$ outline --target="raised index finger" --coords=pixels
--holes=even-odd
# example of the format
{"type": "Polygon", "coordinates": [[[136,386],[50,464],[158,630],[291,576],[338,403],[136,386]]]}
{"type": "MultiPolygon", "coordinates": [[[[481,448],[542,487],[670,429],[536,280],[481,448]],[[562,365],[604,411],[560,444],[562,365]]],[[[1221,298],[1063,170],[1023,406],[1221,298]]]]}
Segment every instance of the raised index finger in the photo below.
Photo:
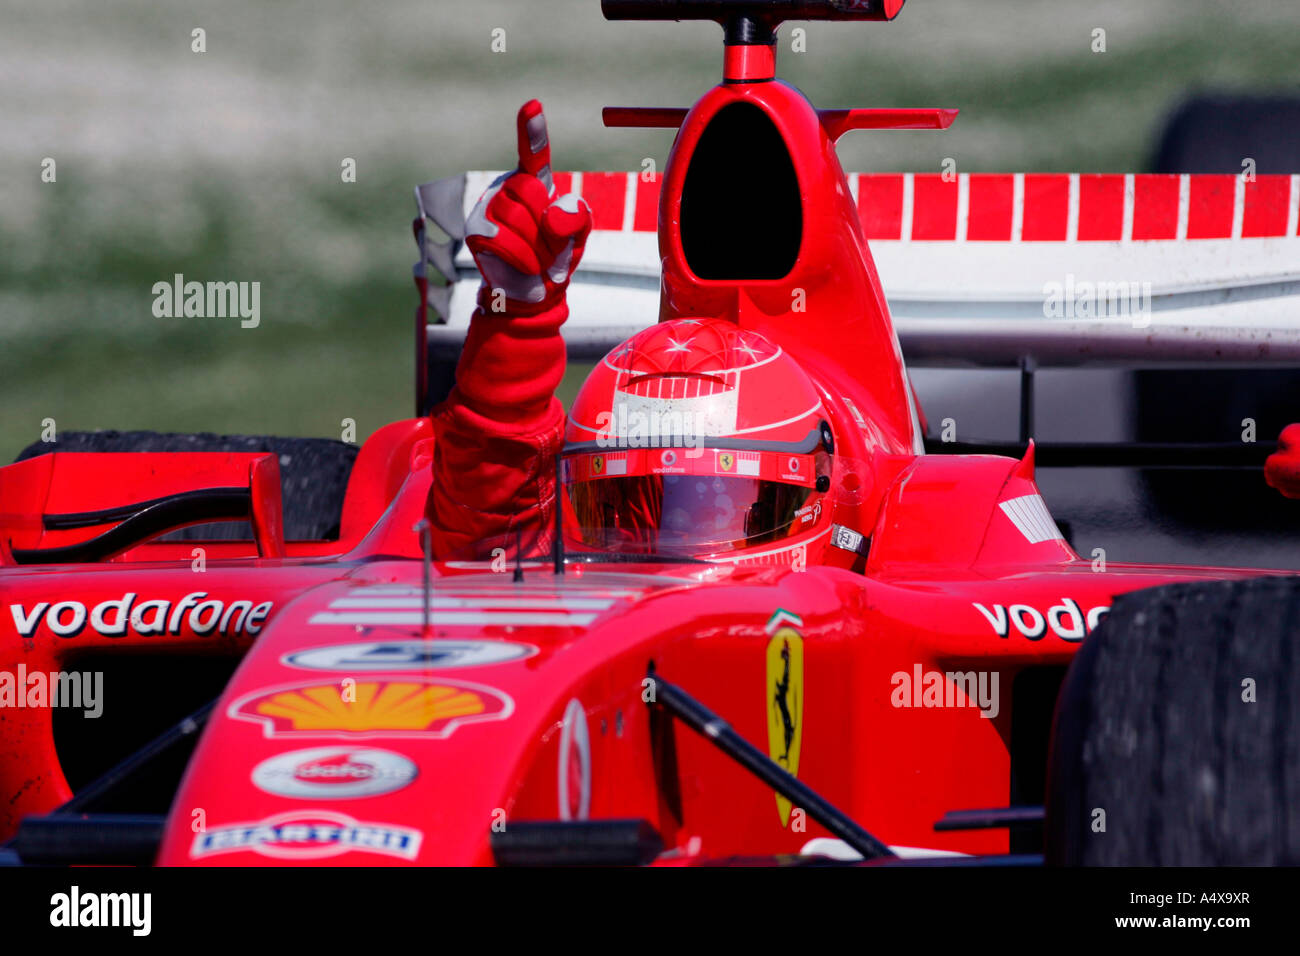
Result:
{"type": "Polygon", "coordinates": [[[549,139],[542,104],[534,99],[524,104],[518,112],[517,123],[519,171],[541,178],[548,190],[552,187],[549,139]]]}

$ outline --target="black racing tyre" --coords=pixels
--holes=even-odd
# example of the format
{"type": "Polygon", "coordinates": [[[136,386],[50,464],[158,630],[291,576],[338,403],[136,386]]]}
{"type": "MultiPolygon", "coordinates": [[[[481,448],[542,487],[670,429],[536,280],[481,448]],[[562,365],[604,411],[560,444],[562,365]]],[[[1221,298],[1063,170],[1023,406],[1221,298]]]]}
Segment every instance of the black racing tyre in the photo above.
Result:
{"type": "Polygon", "coordinates": [[[1048,770],[1046,809],[1046,859],[1057,865],[1300,865],[1300,649],[1295,646],[1300,619],[1300,577],[1262,577],[1243,580],[1176,584],[1122,595],[1077,653],[1058,698],[1048,770]]]}
{"type": "Polygon", "coordinates": [[[1268,95],[1243,95],[1232,93],[1211,93],[1192,96],[1170,113],[1156,147],[1152,171],[1157,173],[1242,174],[1244,159],[1255,160],[1255,174],[1286,174],[1300,171],[1300,97],[1290,94],[1268,95]]]}
{"type": "MultiPolygon", "coordinates": [[[[345,489],[359,448],[355,445],[331,439],[260,436],[221,436],[209,433],[184,434],[137,431],[58,432],[56,443],[38,442],[24,448],[16,460],[20,461],[54,451],[77,452],[271,452],[278,456],[280,466],[285,534],[287,540],[326,540],[338,538],[345,489]]],[[[248,525],[234,521],[184,528],[167,536],[171,539],[192,540],[224,540],[249,537],[248,525]]]]}

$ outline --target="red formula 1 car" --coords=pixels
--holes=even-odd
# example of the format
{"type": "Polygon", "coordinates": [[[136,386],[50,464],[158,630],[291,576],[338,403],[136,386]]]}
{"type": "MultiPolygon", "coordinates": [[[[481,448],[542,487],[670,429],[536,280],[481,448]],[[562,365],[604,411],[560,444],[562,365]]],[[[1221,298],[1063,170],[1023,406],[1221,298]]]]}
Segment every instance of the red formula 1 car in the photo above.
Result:
{"type": "MultiPolygon", "coordinates": [[[[726,29],[725,79],[689,109],[609,109],[606,124],[678,129],[663,178],[531,172],[586,197],[595,222],[584,283],[658,220],[654,286],[660,323],[620,347],[632,309],[587,310],[575,285],[568,351],[598,357],[618,401],[603,409],[579,396],[561,452],[538,467],[545,524],[479,541],[473,552],[437,547],[423,524],[440,449],[428,406],[445,382],[425,358],[464,337],[449,305],[472,235],[492,235],[463,179],[421,189],[421,224],[439,222],[453,241],[442,247],[421,232],[424,301],[450,321],[419,325],[420,415],[382,428],[344,465],[346,495],[305,540],[293,515],[315,500],[311,482],[282,482],[304,450],[268,442],[243,451],[196,436],[172,451],[55,450],[0,468],[0,851],[19,862],[156,862],[164,865],[666,863],[937,857],[1080,863],[1300,863],[1300,656],[1292,649],[1300,596],[1294,577],[1220,568],[1132,566],[1074,552],[1039,495],[1032,442],[1008,456],[928,444],[902,355],[949,353],[956,339],[1033,367],[1075,349],[1108,360],[1171,350],[1182,359],[1300,360],[1297,322],[1092,321],[1072,313],[1055,325],[981,314],[912,318],[900,344],[867,239],[1023,241],[1023,269],[1034,268],[1033,233],[1091,256],[1111,241],[1140,256],[1147,184],[1065,178],[1028,187],[1023,179],[951,181],[953,232],[944,233],[949,179],[845,177],[833,146],[849,129],[946,128],[955,110],[817,108],[775,76],[775,29],[783,19],[891,20],[902,0],[603,0],[608,18],[716,19],[726,29]],[[694,323],[713,344],[704,365],[682,366],[680,323],[694,323]],[[248,538],[178,538],[177,529],[237,520],[248,538]],[[787,420],[751,422],[752,406],[793,408],[787,420]],[[742,548],[707,537],[724,524],[742,548]],[[636,439],[628,414],[652,425],[636,439]]],[[[1267,176],[1230,204],[1224,243],[1259,242],[1263,258],[1295,251],[1297,183],[1267,176]],[[1278,228],[1253,240],[1233,208],[1278,228]]],[[[1269,483],[1298,494],[1295,449],[1287,444],[1269,461],[1269,483]]],[[[1113,459],[1208,454],[1205,448],[1110,448],[1113,459]]],[[[1192,242],[1176,185],[1172,241],[1192,242]]],[[[606,281],[601,296],[633,295],[627,282],[606,281]]]]}

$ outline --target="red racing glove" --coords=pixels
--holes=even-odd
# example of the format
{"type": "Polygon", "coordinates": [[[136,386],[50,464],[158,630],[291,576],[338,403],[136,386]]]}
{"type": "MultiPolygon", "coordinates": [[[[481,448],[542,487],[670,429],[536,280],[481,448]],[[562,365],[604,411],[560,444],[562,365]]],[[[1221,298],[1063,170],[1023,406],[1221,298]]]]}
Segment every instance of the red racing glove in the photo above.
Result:
{"type": "Polygon", "coordinates": [[[533,99],[520,108],[517,119],[519,167],[496,181],[487,189],[466,220],[466,242],[485,281],[479,302],[487,313],[534,314],[554,304],[561,296],[581,256],[593,222],[588,204],[575,193],[556,198],[551,172],[549,139],[541,103],[533,99]]]}
{"type": "Polygon", "coordinates": [[[1277,451],[1267,458],[1265,464],[1265,481],[1287,498],[1300,498],[1300,424],[1292,424],[1284,428],[1279,438],[1277,451]]]}

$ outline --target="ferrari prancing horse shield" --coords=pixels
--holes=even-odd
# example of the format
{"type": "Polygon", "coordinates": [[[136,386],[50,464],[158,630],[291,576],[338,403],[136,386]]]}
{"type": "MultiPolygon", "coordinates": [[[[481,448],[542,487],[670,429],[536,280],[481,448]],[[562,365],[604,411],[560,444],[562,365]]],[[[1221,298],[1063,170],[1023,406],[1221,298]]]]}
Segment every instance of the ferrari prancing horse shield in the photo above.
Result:
{"type": "MultiPolygon", "coordinates": [[[[802,637],[794,627],[802,627],[801,618],[787,611],[779,610],[770,618],[766,629],[772,636],[766,649],[766,677],[769,750],[771,759],[792,775],[797,776],[798,772],[803,723],[804,677],[802,637]]],[[[778,794],[776,800],[782,827],[788,826],[792,808],[790,801],[778,794]]]]}

